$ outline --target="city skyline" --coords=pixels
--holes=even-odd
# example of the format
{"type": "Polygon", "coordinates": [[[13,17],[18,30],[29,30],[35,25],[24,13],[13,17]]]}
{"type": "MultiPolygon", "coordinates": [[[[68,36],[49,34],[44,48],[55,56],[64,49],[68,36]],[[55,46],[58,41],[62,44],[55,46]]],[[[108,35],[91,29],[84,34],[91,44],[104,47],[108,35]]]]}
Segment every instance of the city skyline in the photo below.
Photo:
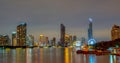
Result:
{"type": "Polygon", "coordinates": [[[51,38],[56,37],[56,38],[60,38],[60,31],[59,26],[62,22],[66,27],[66,33],[69,34],[75,35],[79,38],[83,37],[88,38],[87,31],[89,22],[89,18],[90,16],[93,20],[93,35],[96,40],[100,41],[107,40],[111,40],[111,30],[113,25],[115,24],[120,25],[120,15],[119,11],[120,11],[119,5],[120,1],[119,0],[99,1],[94,0],[88,1],[79,0],[79,1],[59,0],[53,1],[55,0],[48,1],[50,0],[40,0],[42,1],[36,0],[32,0],[28,1],[28,0],[21,1],[11,0],[13,1],[5,0],[1,0],[0,3],[0,24],[0,34],[8,34],[10,37],[12,33],[12,31],[16,31],[16,27],[19,23],[23,22],[27,22],[28,24],[28,34],[30,34],[34,35],[36,39],[39,39],[39,35],[42,34],[51,38]]]}

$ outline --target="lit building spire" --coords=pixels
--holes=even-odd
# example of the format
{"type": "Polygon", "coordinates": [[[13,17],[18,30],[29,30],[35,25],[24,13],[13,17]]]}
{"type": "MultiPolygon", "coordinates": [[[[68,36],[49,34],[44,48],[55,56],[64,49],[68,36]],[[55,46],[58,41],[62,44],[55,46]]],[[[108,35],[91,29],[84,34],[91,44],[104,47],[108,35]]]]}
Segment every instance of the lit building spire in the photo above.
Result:
{"type": "Polygon", "coordinates": [[[92,45],[96,43],[96,42],[93,37],[93,30],[92,25],[93,19],[91,18],[89,18],[89,22],[88,35],[88,45],[92,45]]]}
{"type": "Polygon", "coordinates": [[[92,22],[94,20],[91,18],[89,18],[89,21],[92,22]]]}
{"type": "Polygon", "coordinates": [[[93,38],[93,34],[92,25],[92,20],[93,22],[92,18],[89,18],[89,23],[88,34],[88,39],[92,39],[93,38]]]}

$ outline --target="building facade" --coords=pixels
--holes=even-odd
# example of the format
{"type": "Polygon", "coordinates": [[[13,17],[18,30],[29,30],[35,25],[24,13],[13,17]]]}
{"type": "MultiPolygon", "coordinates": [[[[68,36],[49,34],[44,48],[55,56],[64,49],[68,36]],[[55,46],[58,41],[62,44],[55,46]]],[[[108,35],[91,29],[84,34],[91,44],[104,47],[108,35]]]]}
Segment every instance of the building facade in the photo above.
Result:
{"type": "Polygon", "coordinates": [[[27,24],[25,23],[21,23],[21,24],[17,26],[17,46],[25,46],[26,44],[27,31],[27,24]]]}
{"type": "Polygon", "coordinates": [[[77,37],[78,36],[74,35],[72,40],[73,42],[77,41],[77,37]]]}
{"type": "Polygon", "coordinates": [[[56,46],[56,38],[54,36],[53,39],[51,41],[51,46],[56,46]]]}
{"type": "Polygon", "coordinates": [[[27,35],[26,42],[26,46],[34,46],[34,36],[32,35],[27,35]]]}
{"type": "Polygon", "coordinates": [[[0,46],[9,46],[10,44],[10,39],[8,35],[0,35],[0,46]]]}
{"type": "Polygon", "coordinates": [[[64,46],[65,44],[65,27],[62,23],[60,26],[61,31],[60,32],[61,37],[60,38],[61,46],[64,46]]]}
{"type": "Polygon", "coordinates": [[[88,34],[88,40],[93,39],[93,33],[92,24],[92,20],[93,19],[89,18],[89,23],[88,34]]]}
{"type": "Polygon", "coordinates": [[[92,22],[93,22],[92,18],[89,18],[89,22],[88,35],[88,45],[92,45],[96,43],[96,41],[93,37],[93,30],[92,25],[93,27],[92,22]]]}
{"type": "Polygon", "coordinates": [[[12,46],[17,46],[17,37],[16,32],[12,32],[12,46]]]}
{"type": "Polygon", "coordinates": [[[40,39],[39,37],[40,43],[40,44],[44,44],[45,42],[45,36],[42,34],[40,34],[40,39]]]}
{"type": "Polygon", "coordinates": [[[120,39],[120,26],[114,25],[112,28],[111,32],[111,36],[112,40],[119,39],[120,39]]]}

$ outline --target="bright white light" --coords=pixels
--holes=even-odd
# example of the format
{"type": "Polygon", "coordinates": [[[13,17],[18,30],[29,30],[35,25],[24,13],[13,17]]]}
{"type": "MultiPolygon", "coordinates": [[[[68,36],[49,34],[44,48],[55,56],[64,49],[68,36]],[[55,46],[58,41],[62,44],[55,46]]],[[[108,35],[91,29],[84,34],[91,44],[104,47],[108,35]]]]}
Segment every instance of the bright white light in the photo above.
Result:
{"type": "Polygon", "coordinates": [[[12,32],[12,34],[16,34],[16,32],[12,32]]]}
{"type": "Polygon", "coordinates": [[[92,22],[94,20],[91,18],[89,18],[89,21],[92,22]]]}
{"type": "Polygon", "coordinates": [[[88,45],[92,45],[96,43],[95,39],[91,39],[88,41],[88,45]]]}
{"type": "Polygon", "coordinates": [[[76,41],[76,46],[81,46],[81,41],[76,41]]]}

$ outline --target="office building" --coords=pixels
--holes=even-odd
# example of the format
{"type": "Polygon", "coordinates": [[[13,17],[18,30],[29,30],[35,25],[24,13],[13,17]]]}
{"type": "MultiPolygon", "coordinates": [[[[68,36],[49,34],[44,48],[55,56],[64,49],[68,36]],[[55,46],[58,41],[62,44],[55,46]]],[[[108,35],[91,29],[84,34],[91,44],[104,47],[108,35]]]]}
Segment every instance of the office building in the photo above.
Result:
{"type": "Polygon", "coordinates": [[[46,41],[45,43],[46,39],[45,36],[42,34],[40,34],[40,36],[39,41],[40,39],[39,45],[42,46],[46,46],[46,41]]]}
{"type": "Polygon", "coordinates": [[[112,40],[119,39],[120,39],[120,26],[114,25],[112,28],[111,32],[111,36],[112,40]]]}
{"type": "Polygon", "coordinates": [[[45,36],[41,34],[40,37],[40,43],[44,43],[45,41],[45,36]]]}
{"type": "Polygon", "coordinates": [[[73,37],[73,41],[72,39],[73,42],[77,41],[77,38],[75,34],[73,37]]]}
{"type": "Polygon", "coordinates": [[[73,43],[72,39],[72,35],[69,36],[70,43],[71,47],[73,43]]]}
{"type": "Polygon", "coordinates": [[[71,39],[69,35],[67,34],[65,34],[65,46],[69,46],[70,44],[70,39],[71,39]]]}
{"type": "Polygon", "coordinates": [[[46,46],[49,46],[49,38],[47,37],[45,37],[45,40],[46,46]]]}
{"type": "Polygon", "coordinates": [[[51,41],[51,46],[56,46],[56,38],[54,36],[53,39],[51,41]]]}
{"type": "Polygon", "coordinates": [[[27,35],[26,42],[26,46],[34,46],[34,36],[32,35],[27,35]]]}
{"type": "Polygon", "coordinates": [[[12,32],[12,46],[17,46],[17,37],[16,32],[12,32]]]}
{"type": "Polygon", "coordinates": [[[26,37],[27,33],[27,24],[25,23],[21,23],[21,24],[17,26],[17,46],[25,46],[26,44],[26,39],[27,35],[26,37]]]}
{"type": "Polygon", "coordinates": [[[61,31],[60,29],[60,31],[61,35],[60,33],[61,37],[60,38],[61,46],[64,46],[65,42],[65,27],[62,23],[60,26],[61,31]]]}
{"type": "Polygon", "coordinates": [[[10,43],[10,39],[8,35],[0,35],[0,46],[5,46],[12,45],[10,43]]]}
{"type": "Polygon", "coordinates": [[[34,44],[34,36],[33,35],[29,35],[31,43],[32,43],[33,46],[34,44]]]}

